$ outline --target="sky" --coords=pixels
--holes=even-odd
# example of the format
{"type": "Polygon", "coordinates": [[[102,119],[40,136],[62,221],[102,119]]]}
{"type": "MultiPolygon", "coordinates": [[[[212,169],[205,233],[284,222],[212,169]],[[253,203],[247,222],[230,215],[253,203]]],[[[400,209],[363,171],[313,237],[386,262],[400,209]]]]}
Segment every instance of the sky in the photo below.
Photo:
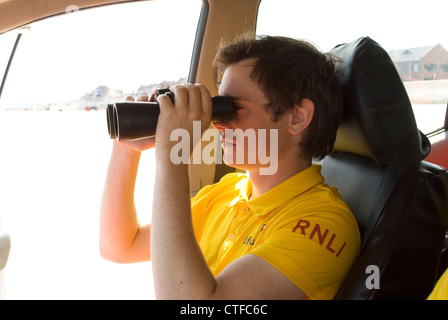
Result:
{"type": "Polygon", "coordinates": [[[326,51],[338,44],[352,41],[362,36],[369,36],[380,44],[388,51],[399,49],[433,45],[440,43],[448,50],[448,38],[446,34],[446,13],[448,9],[448,0],[377,0],[373,1],[357,0],[343,0],[333,1],[329,0],[311,1],[287,0],[263,0],[260,9],[258,23],[258,31],[262,33],[279,34],[299,38],[305,38],[313,42],[322,50],[326,51]],[[275,21],[280,14],[283,22],[275,21]]]}

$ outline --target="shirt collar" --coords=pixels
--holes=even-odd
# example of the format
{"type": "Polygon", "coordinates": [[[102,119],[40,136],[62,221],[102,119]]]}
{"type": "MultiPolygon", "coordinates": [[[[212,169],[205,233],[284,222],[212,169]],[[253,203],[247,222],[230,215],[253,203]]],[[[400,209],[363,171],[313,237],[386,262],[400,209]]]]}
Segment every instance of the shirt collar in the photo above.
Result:
{"type": "Polygon", "coordinates": [[[324,178],[321,174],[321,165],[312,165],[312,166],[298,173],[277,185],[262,195],[252,200],[248,200],[252,190],[252,185],[249,178],[243,179],[238,182],[236,186],[240,191],[238,196],[231,202],[230,206],[234,206],[238,203],[242,201],[246,202],[250,209],[256,216],[260,216],[270,212],[282,204],[303,193],[318,184],[324,182],[324,178]]]}

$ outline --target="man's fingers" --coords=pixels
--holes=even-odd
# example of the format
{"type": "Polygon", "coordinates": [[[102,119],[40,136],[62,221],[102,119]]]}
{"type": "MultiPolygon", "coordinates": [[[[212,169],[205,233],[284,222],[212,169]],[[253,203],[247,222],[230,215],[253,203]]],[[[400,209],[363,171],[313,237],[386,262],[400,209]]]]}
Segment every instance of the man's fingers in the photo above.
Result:
{"type": "Polygon", "coordinates": [[[147,102],[149,101],[149,97],[147,93],[140,93],[138,96],[137,101],[147,102]]]}
{"type": "MultiPolygon", "coordinates": [[[[146,102],[150,101],[149,100],[149,97],[147,93],[140,93],[137,98],[137,101],[146,102]]],[[[136,101],[134,97],[132,96],[127,96],[126,99],[126,101],[136,101]]]]}
{"type": "Polygon", "coordinates": [[[195,86],[199,89],[201,98],[201,103],[203,111],[207,116],[208,117],[211,119],[212,115],[212,98],[210,93],[206,87],[202,85],[198,84],[195,86]]]}

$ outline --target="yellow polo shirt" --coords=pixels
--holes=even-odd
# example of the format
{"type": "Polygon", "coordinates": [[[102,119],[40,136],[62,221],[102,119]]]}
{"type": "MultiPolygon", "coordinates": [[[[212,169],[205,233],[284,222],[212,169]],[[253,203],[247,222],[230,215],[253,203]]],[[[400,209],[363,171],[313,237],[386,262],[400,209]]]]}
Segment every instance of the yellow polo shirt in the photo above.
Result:
{"type": "Polygon", "coordinates": [[[192,200],[192,212],[195,235],[211,272],[216,276],[233,261],[247,254],[257,255],[273,265],[301,289],[311,299],[333,299],[357,255],[360,247],[360,237],[356,221],[347,205],[342,201],[336,189],[332,188],[325,184],[318,165],[314,165],[288,179],[257,198],[250,200],[251,190],[251,182],[247,175],[240,173],[232,173],[225,176],[216,184],[204,187],[192,200]]]}
{"type": "Polygon", "coordinates": [[[448,269],[447,269],[439,280],[431,293],[428,298],[428,300],[448,300],[448,269]]]}

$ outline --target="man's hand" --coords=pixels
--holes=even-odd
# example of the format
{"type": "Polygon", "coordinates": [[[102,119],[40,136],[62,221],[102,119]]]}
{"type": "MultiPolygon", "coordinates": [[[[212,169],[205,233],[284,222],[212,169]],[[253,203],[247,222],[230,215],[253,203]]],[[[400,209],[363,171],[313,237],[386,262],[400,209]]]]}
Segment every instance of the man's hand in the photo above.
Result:
{"type": "MultiPolygon", "coordinates": [[[[169,156],[171,148],[178,142],[169,140],[172,132],[177,129],[185,129],[189,134],[191,140],[193,136],[193,121],[200,121],[201,125],[201,135],[209,126],[211,121],[212,109],[212,103],[211,96],[208,90],[205,86],[196,84],[188,84],[181,86],[174,86],[169,89],[174,93],[174,105],[166,94],[159,96],[157,100],[160,106],[160,113],[157,126],[156,135],[156,156],[165,156],[169,156]]],[[[190,139],[190,152],[193,147],[193,143],[190,139]]],[[[169,161],[168,158],[164,157],[164,161],[169,161]]]]}
{"type": "MultiPolygon", "coordinates": [[[[139,153],[145,150],[150,149],[155,147],[155,137],[150,137],[152,138],[148,138],[131,141],[127,141],[119,142],[115,140],[114,143],[114,147],[116,148],[139,153]]],[[[150,101],[154,101],[155,92],[154,88],[150,96],[148,94],[144,93],[139,94],[137,101],[146,102],[150,101]]],[[[128,96],[125,101],[135,101],[134,97],[128,96]]]]}

